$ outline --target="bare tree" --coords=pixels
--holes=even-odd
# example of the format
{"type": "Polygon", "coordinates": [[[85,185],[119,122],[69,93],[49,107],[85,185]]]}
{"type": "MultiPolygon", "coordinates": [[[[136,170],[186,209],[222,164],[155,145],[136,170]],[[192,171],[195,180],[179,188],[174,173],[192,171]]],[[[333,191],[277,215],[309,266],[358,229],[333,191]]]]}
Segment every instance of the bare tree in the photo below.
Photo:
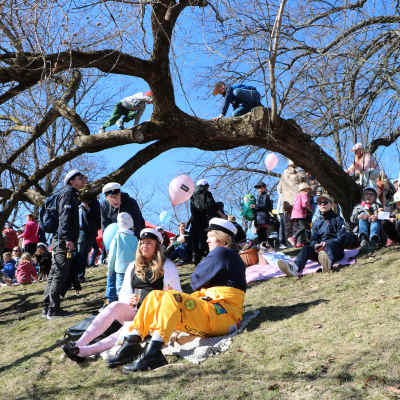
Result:
{"type": "MultiPolygon", "coordinates": [[[[123,183],[141,166],[166,150],[179,147],[194,147],[205,150],[226,150],[249,145],[281,153],[309,172],[338,199],[347,215],[360,195],[359,188],[340,166],[318,143],[321,137],[330,137],[324,132],[317,136],[311,128],[318,126],[319,115],[305,117],[304,109],[312,110],[315,104],[309,99],[313,86],[308,81],[313,66],[337,59],[353,59],[351,81],[346,94],[357,106],[351,118],[339,118],[335,129],[347,135],[346,129],[362,123],[382,97],[397,92],[394,82],[399,71],[398,26],[400,19],[394,11],[395,3],[380,9],[373,8],[373,1],[363,0],[349,2],[337,7],[318,1],[297,1],[297,7],[284,7],[285,1],[222,0],[218,3],[204,0],[152,1],[103,0],[84,3],[74,9],[68,1],[20,2],[9,0],[1,8],[1,28],[6,38],[0,46],[0,105],[8,102],[30,88],[65,71],[88,69],[140,78],[147,82],[153,93],[153,113],[151,119],[131,129],[92,135],[78,112],[64,103],[54,102],[53,107],[74,129],[74,145],[25,177],[9,198],[0,218],[0,226],[9,217],[16,203],[52,171],[81,155],[130,143],[150,143],[116,170],[83,190],[82,196],[89,196],[99,191],[102,184],[113,179],[123,183]],[[246,79],[265,84],[267,96],[267,76],[273,76],[275,88],[273,109],[259,107],[242,117],[210,121],[187,114],[176,106],[171,63],[178,72],[174,49],[174,27],[180,18],[184,24],[188,14],[181,15],[185,9],[193,10],[192,23],[201,15],[208,27],[217,26],[208,36],[213,45],[207,48],[229,55],[217,66],[218,76],[237,81],[246,79]],[[98,19],[86,21],[87,9],[98,19]]],[[[370,143],[371,149],[392,143],[400,135],[400,131],[393,129],[370,143]]]]}

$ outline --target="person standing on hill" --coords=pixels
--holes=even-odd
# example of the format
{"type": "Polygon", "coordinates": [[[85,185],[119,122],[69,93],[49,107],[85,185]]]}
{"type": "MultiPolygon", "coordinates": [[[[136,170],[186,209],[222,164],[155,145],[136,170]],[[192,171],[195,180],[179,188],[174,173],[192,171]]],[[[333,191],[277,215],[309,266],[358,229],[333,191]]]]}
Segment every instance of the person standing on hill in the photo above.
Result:
{"type": "Polygon", "coordinates": [[[38,237],[39,225],[35,222],[34,217],[31,213],[26,216],[26,222],[25,226],[24,231],[18,238],[23,238],[24,242],[23,247],[24,252],[27,252],[31,254],[32,257],[36,250],[36,246],[38,242],[38,237]]]}
{"type": "Polygon", "coordinates": [[[250,206],[255,209],[256,215],[255,224],[257,231],[257,239],[258,243],[262,242],[267,241],[268,237],[268,226],[270,222],[270,217],[269,213],[272,211],[273,205],[267,192],[266,185],[262,180],[253,187],[257,189],[258,193],[256,204],[250,206]]]}
{"type": "Polygon", "coordinates": [[[104,122],[98,133],[104,133],[106,128],[111,126],[116,123],[118,129],[124,129],[124,123],[135,119],[134,126],[138,124],[147,104],[152,104],[152,94],[151,90],[146,92],[139,92],[130,96],[124,98],[119,101],[114,107],[112,114],[108,120],[104,122]]]}

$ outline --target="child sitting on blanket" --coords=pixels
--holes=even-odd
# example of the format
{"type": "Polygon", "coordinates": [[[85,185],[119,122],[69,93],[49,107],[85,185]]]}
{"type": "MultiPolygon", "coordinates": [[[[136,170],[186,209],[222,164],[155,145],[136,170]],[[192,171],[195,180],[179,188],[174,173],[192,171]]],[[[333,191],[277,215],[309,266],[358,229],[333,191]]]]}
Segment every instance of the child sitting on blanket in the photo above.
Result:
{"type": "Polygon", "coordinates": [[[348,240],[349,233],[343,218],[339,216],[332,210],[333,200],[328,194],[322,194],[317,198],[317,202],[320,213],[320,217],[315,222],[312,227],[311,237],[309,245],[304,246],[296,258],[294,263],[284,260],[278,260],[278,265],[281,271],[288,276],[296,276],[300,275],[308,259],[320,262],[323,272],[327,272],[331,271],[332,264],[344,257],[344,249],[348,240]]]}

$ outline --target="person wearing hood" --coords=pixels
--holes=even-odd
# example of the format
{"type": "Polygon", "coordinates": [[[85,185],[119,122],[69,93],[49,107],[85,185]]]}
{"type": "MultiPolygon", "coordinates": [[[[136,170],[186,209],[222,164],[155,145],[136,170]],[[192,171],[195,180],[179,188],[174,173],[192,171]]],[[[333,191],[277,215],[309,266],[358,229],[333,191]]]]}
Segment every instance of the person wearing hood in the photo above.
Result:
{"type": "Polygon", "coordinates": [[[377,200],[377,191],[373,186],[369,186],[364,189],[363,200],[354,208],[350,219],[351,223],[358,225],[358,235],[361,242],[361,251],[368,251],[366,250],[374,251],[377,247],[380,240],[380,222],[378,219],[378,213],[382,206],[377,200]]]}
{"type": "Polygon", "coordinates": [[[201,179],[197,181],[195,191],[190,200],[190,209],[191,213],[190,224],[190,237],[192,246],[193,260],[194,264],[199,263],[202,258],[206,253],[207,249],[206,236],[206,229],[208,225],[208,221],[215,215],[217,206],[212,194],[209,190],[209,185],[207,179],[201,179]]]}
{"type": "Polygon", "coordinates": [[[321,194],[317,200],[320,213],[320,217],[313,224],[311,233],[310,244],[303,246],[294,263],[283,260],[278,260],[278,265],[281,271],[288,276],[299,276],[308,260],[318,261],[322,266],[323,272],[330,272],[332,264],[344,257],[344,248],[349,238],[346,224],[343,218],[339,216],[332,210],[333,200],[328,194],[321,194]]]}
{"type": "Polygon", "coordinates": [[[133,232],[133,221],[131,215],[125,212],[121,212],[117,218],[118,230],[111,242],[108,260],[108,266],[106,290],[106,297],[109,303],[116,301],[124,280],[125,273],[128,266],[135,258],[138,241],[133,232]]]}

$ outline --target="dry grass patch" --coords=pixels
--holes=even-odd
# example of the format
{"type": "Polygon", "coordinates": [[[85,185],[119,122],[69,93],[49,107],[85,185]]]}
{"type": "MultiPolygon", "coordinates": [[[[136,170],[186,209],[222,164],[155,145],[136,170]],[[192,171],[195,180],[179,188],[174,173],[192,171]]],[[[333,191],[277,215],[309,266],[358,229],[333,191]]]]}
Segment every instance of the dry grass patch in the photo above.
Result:
{"type": "MultiPolygon", "coordinates": [[[[83,367],[63,358],[57,340],[61,339],[65,328],[82,319],[101,305],[104,294],[106,269],[102,267],[89,270],[87,283],[79,296],[70,294],[64,303],[66,308],[77,313],[73,318],[50,321],[41,318],[41,299],[44,283],[0,289],[0,398],[15,399],[172,399],[192,400],[207,399],[344,399],[395,399],[400,397],[400,321],[399,249],[390,248],[379,251],[372,257],[364,257],[353,266],[328,275],[316,274],[299,280],[284,278],[253,284],[246,294],[246,310],[259,309],[260,313],[243,334],[237,336],[229,351],[198,366],[178,360],[156,371],[125,376],[120,370],[108,370],[102,360],[91,362],[83,367]]],[[[185,266],[180,269],[185,288],[189,291],[188,280],[193,266],[185,266]]]]}

